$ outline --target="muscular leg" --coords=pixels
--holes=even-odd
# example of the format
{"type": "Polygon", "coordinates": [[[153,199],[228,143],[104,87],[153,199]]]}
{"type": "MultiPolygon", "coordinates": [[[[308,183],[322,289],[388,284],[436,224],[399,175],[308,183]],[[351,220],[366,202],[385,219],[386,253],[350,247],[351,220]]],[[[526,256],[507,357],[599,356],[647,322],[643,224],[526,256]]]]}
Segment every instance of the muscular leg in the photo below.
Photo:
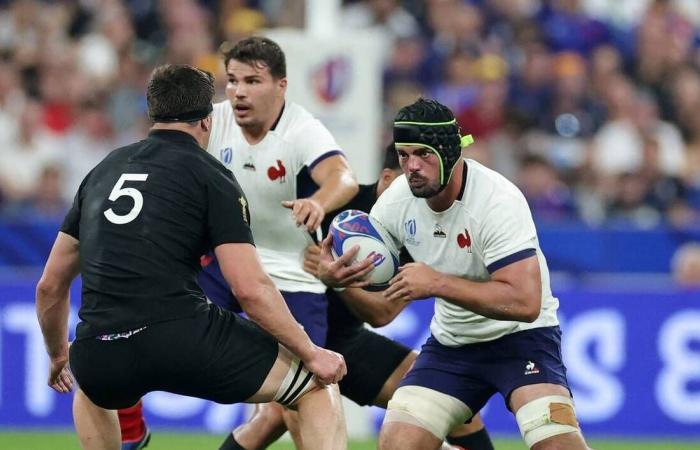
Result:
{"type": "Polygon", "coordinates": [[[442,441],[426,430],[418,426],[400,422],[383,423],[380,433],[379,444],[379,450],[436,450],[440,449],[442,445],[442,441]]]}
{"type": "Polygon", "coordinates": [[[286,430],[286,428],[283,418],[283,412],[285,408],[276,403],[264,403],[255,406],[255,410],[249,421],[241,425],[233,431],[233,437],[238,446],[247,450],[260,450],[264,449],[282,436],[286,430]]]}
{"type": "Polygon", "coordinates": [[[108,410],[101,408],[96,405],[84,394],[82,390],[78,389],[74,395],[73,409],[74,421],[76,429],[82,448],[86,450],[119,450],[120,446],[121,437],[117,412],[114,410],[108,410]]]}
{"type": "MultiPolygon", "coordinates": [[[[537,399],[547,396],[555,395],[570,398],[569,391],[564,387],[559,385],[542,383],[542,384],[529,385],[518,388],[513,391],[510,398],[510,409],[516,413],[525,405],[537,399]]],[[[530,449],[534,450],[589,450],[580,431],[580,430],[555,435],[534,444],[530,449]]],[[[575,421],[575,416],[571,420],[575,421]]],[[[563,421],[561,422],[566,422],[568,418],[563,421]]]]}
{"type": "MultiPolygon", "coordinates": [[[[292,405],[297,409],[299,418],[299,432],[301,440],[301,450],[325,449],[330,450],[345,450],[347,443],[346,428],[339,391],[336,385],[321,387],[314,384],[292,405]]],[[[246,401],[255,403],[262,402],[268,402],[274,399],[284,379],[288,374],[294,356],[286,349],[280,345],[279,356],[258,392],[246,401]]]]}
{"type": "MultiPolygon", "coordinates": [[[[466,441],[470,441],[470,450],[493,450],[493,446],[479,414],[477,414],[472,419],[470,423],[459,425],[450,432],[447,440],[454,444],[457,445],[466,441]]],[[[386,381],[373,403],[375,405],[386,409],[388,402],[404,376],[413,365],[417,356],[417,352],[411,352],[406,357],[386,381]]]]}

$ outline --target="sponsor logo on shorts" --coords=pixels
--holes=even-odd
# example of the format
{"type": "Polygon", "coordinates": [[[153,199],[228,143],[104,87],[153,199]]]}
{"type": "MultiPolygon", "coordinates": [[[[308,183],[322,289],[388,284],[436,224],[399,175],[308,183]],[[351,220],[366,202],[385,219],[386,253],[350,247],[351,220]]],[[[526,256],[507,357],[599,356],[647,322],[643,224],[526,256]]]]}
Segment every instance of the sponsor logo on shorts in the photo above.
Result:
{"type": "Polygon", "coordinates": [[[540,371],[539,369],[534,362],[530,361],[526,364],[524,375],[538,374],[540,371]]]}

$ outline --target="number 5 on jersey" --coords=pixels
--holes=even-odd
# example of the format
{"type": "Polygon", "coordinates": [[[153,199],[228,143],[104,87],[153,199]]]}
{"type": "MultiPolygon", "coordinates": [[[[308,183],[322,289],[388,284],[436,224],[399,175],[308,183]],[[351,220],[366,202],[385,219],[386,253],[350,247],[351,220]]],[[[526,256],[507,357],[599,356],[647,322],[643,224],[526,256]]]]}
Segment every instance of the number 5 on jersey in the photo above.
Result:
{"type": "Polygon", "coordinates": [[[111,222],[119,225],[128,223],[134,220],[140,212],[143,206],[143,197],[141,192],[135,188],[121,188],[126,181],[146,181],[148,174],[130,174],[126,173],[122,174],[114,186],[108,198],[112,202],[116,201],[119,197],[126,196],[133,198],[134,205],[131,210],[125,215],[118,215],[110,208],[104,212],[105,217],[111,222]]]}

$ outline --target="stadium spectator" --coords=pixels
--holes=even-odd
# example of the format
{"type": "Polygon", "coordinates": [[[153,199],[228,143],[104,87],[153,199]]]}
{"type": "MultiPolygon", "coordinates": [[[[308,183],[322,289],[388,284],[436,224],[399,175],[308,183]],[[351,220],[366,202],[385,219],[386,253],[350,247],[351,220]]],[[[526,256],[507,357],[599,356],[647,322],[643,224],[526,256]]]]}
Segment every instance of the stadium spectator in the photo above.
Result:
{"type": "Polygon", "coordinates": [[[680,246],[674,254],[671,260],[671,265],[672,277],[679,286],[695,288],[700,288],[700,243],[696,242],[690,242],[680,246]]]}

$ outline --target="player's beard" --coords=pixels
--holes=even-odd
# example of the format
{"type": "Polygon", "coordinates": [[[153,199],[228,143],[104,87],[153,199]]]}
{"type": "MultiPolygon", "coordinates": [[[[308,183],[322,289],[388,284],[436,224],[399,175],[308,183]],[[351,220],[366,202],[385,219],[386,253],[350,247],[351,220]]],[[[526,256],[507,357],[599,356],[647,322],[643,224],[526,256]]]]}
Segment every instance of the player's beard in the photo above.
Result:
{"type": "Polygon", "coordinates": [[[412,193],[415,197],[422,198],[430,198],[436,195],[440,192],[440,186],[438,182],[432,182],[423,177],[415,175],[409,175],[409,187],[412,193]],[[416,186],[410,182],[413,178],[425,182],[416,186]]]}

